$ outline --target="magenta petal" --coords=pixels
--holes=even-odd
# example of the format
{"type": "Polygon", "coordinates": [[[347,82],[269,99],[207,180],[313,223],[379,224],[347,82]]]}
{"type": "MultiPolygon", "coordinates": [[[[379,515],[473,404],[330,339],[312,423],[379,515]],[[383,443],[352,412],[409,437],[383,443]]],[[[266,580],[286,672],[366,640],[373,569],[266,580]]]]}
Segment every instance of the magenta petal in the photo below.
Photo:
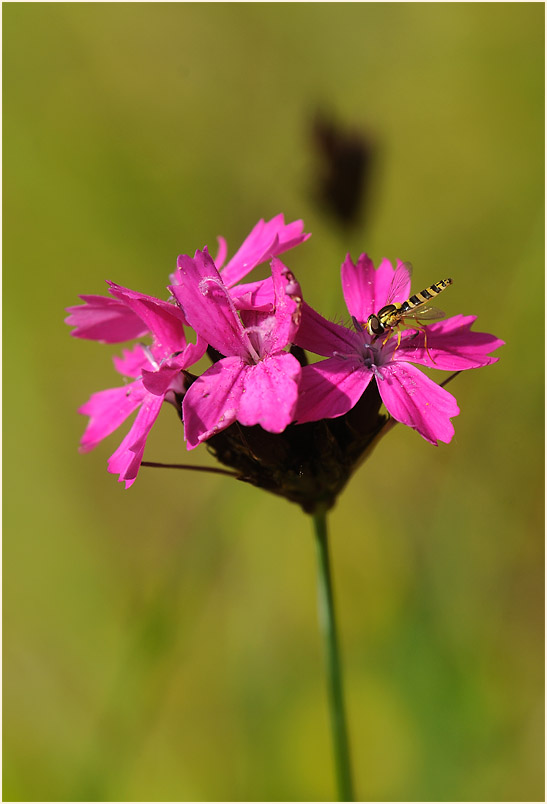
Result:
{"type": "Polygon", "coordinates": [[[231,287],[258,265],[292,248],[308,239],[310,235],[303,233],[303,221],[299,220],[288,224],[284,224],[284,215],[280,214],[267,222],[260,220],[252,230],[236,253],[222,271],[223,282],[229,287],[231,287]]]}
{"type": "Polygon", "coordinates": [[[244,336],[242,324],[238,317],[232,300],[208,252],[197,251],[194,258],[184,255],[179,256],[178,261],[179,270],[178,275],[179,284],[172,286],[170,290],[182,308],[186,319],[198,334],[223,355],[244,357],[247,351],[244,345],[244,336]]]}
{"type": "Polygon", "coordinates": [[[149,352],[142,344],[137,344],[131,349],[122,349],[122,357],[115,356],[113,360],[116,370],[122,375],[126,377],[139,378],[144,368],[151,369],[152,365],[150,361],[149,352]]]}
{"type": "Polygon", "coordinates": [[[252,283],[240,284],[230,289],[230,293],[235,305],[238,310],[245,310],[262,311],[266,312],[273,311],[275,303],[275,296],[272,277],[270,276],[265,279],[252,283]]]}
{"type": "Polygon", "coordinates": [[[142,383],[146,390],[155,395],[165,396],[171,384],[180,372],[180,368],[166,365],[160,367],[157,371],[148,371],[144,370],[142,373],[142,383]]]}
{"type": "Polygon", "coordinates": [[[298,404],[295,417],[298,423],[316,421],[325,418],[334,418],[342,415],[349,411],[359,400],[371,380],[372,372],[359,361],[334,357],[303,368],[300,383],[298,404]]]}
{"type": "MultiPolygon", "coordinates": [[[[352,261],[349,253],[341,267],[342,285],[345,300],[350,314],[363,324],[371,314],[376,313],[387,303],[395,271],[390,261],[384,258],[376,270],[367,254],[361,254],[356,265],[352,261]]],[[[410,296],[410,278],[389,301],[394,302],[403,302],[410,296]]],[[[397,260],[397,268],[403,265],[402,261],[397,260]]]]}
{"type": "Polygon", "coordinates": [[[231,424],[236,420],[243,388],[244,377],[243,372],[245,364],[237,357],[227,357],[217,362],[196,380],[190,387],[183,400],[183,418],[188,449],[193,449],[200,443],[231,424]]]}
{"type": "Polygon", "coordinates": [[[397,293],[392,295],[390,292],[394,275],[398,269],[405,264],[398,259],[396,268],[394,268],[389,260],[383,257],[376,271],[373,304],[375,313],[385,305],[392,302],[401,303],[409,298],[411,290],[411,283],[410,276],[399,288],[397,293]]]}
{"type": "Polygon", "coordinates": [[[376,306],[375,293],[376,271],[372,261],[368,255],[363,253],[359,257],[356,265],[348,254],[341,268],[341,278],[343,294],[349,313],[360,322],[365,322],[371,314],[376,312],[380,309],[376,306]]]}
{"type": "Polygon", "coordinates": [[[301,367],[297,359],[288,352],[267,357],[255,365],[246,366],[244,370],[244,390],[241,396],[237,418],[240,423],[247,426],[260,425],[263,429],[273,433],[281,433],[293,419],[298,395],[298,382],[301,372],[301,367]]]}
{"type": "Polygon", "coordinates": [[[487,333],[471,331],[471,327],[477,317],[458,315],[427,326],[427,349],[426,351],[424,332],[405,334],[400,346],[394,353],[393,361],[407,361],[439,369],[453,371],[481,367],[497,362],[498,358],[487,355],[504,344],[503,341],[487,333]]]}
{"type": "Polygon", "coordinates": [[[342,355],[357,353],[360,349],[360,340],[356,333],[345,327],[329,321],[323,317],[304,301],[301,310],[301,319],[299,328],[294,337],[295,344],[315,354],[330,357],[336,352],[342,355]]]}
{"type": "Polygon", "coordinates": [[[300,323],[302,299],[302,293],[299,284],[292,273],[284,265],[279,259],[275,258],[271,262],[272,277],[274,292],[274,310],[270,313],[245,310],[241,310],[241,318],[246,328],[250,330],[249,334],[252,342],[253,338],[253,330],[260,332],[260,351],[262,355],[275,353],[281,351],[293,340],[300,323]]]}
{"type": "Polygon", "coordinates": [[[130,430],[117,449],[108,460],[108,471],[114,474],[119,474],[119,482],[125,481],[125,488],[128,489],[136,479],[141,463],[148,435],[156,420],[164,400],[160,397],[148,393],[143,400],[141,407],[130,430]]]}
{"type": "Polygon", "coordinates": [[[76,328],[70,334],[74,337],[95,340],[105,343],[117,343],[141,337],[147,334],[149,329],[146,323],[122,302],[112,298],[95,295],[82,295],[80,297],[86,304],[66,308],[70,315],[65,319],[65,323],[76,328]]]}
{"type": "Polygon", "coordinates": [[[269,345],[271,352],[283,349],[286,345],[293,341],[300,324],[301,318],[302,292],[299,284],[290,270],[279,260],[279,259],[273,258],[271,266],[275,297],[275,325],[272,331],[269,345]]]}
{"type": "Polygon", "coordinates": [[[208,344],[202,337],[198,335],[195,344],[191,342],[187,343],[186,347],[180,352],[176,353],[168,358],[168,363],[172,366],[176,364],[179,368],[188,368],[192,366],[203,357],[207,349],[208,344]]]}
{"type": "Polygon", "coordinates": [[[149,347],[138,344],[131,350],[123,349],[123,357],[114,357],[113,361],[117,371],[124,376],[138,378],[146,372],[155,372],[160,368],[167,368],[179,370],[190,367],[204,355],[207,345],[205,341],[198,337],[196,344],[188,343],[182,350],[173,354],[166,358],[162,358],[162,350],[153,345],[149,347]]]}
{"type": "Polygon", "coordinates": [[[108,282],[110,293],[125,304],[129,308],[147,325],[147,329],[151,331],[155,338],[155,349],[160,351],[163,356],[185,348],[186,342],[183,326],[185,322],[182,312],[178,306],[164,301],[120,286],[112,282],[108,282]]]}
{"type": "Polygon", "coordinates": [[[79,409],[79,413],[91,417],[80,443],[80,451],[86,452],[94,448],[97,444],[120,426],[125,420],[141,403],[146,392],[139,380],[119,388],[110,389],[94,393],[86,403],[79,409]]]}
{"type": "Polygon", "coordinates": [[[426,376],[420,370],[409,364],[392,362],[381,367],[381,372],[384,378],[378,380],[379,391],[386,408],[394,419],[418,431],[423,438],[436,446],[438,440],[449,443],[454,434],[454,428],[450,419],[460,413],[454,396],[426,376]]]}
{"type": "Polygon", "coordinates": [[[221,236],[217,236],[218,247],[214,262],[218,270],[220,270],[224,263],[227,255],[227,244],[225,238],[221,236]]]}
{"type": "MultiPolygon", "coordinates": [[[[219,271],[225,260],[227,252],[227,244],[225,239],[221,236],[217,236],[218,246],[217,253],[213,261],[217,269],[219,271]]],[[[170,284],[175,285],[180,284],[181,276],[181,272],[178,266],[173,273],[169,274],[170,284]]]]}

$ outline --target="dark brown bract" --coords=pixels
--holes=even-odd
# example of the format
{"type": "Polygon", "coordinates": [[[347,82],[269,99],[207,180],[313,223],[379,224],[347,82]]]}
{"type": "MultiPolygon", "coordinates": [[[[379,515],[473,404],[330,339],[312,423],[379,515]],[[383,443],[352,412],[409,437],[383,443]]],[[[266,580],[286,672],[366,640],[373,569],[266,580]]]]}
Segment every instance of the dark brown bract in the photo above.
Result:
{"type": "Polygon", "coordinates": [[[388,417],[380,413],[381,399],[375,384],[370,384],[358,403],[347,413],[341,417],[302,424],[290,424],[283,433],[273,434],[265,431],[260,426],[246,427],[236,423],[208,439],[207,447],[219,462],[236,470],[241,480],[297,503],[309,514],[320,508],[331,508],[355,470],[367,456],[388,421],[388,417]]]}

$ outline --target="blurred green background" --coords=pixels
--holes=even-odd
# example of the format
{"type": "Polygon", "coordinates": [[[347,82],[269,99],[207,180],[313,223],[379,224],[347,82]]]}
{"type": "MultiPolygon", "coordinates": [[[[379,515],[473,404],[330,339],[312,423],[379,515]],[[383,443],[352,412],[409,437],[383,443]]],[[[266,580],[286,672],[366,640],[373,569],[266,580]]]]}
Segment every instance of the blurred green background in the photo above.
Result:
{"type": "MultiPolygon", "coordinates": [[[[310,302],[330,318],[345,314],[338,273],[345,251],[412,260],[416,290],[448,275],[456,281],[441,304],[448,314],[478,314],[477,328],[506,339],[498,365],[460,375],[450,387],[461,407],[453,443],[433,448],[411,430],[396,427],[354,477],[329,518],[357,786],[361,800],[543,800],[543,620],[544,8],[542,4],[20,4],[3,5],[4,59],[4,800],[327,800],[335,796],[316,602],[312,525],[296,506],[226,478],[144,468],[129,492],[105,468],[121,436],[116,434],[86,457],[76,450],[86,421],[76,411],[92,392],[119,384],[110,359],[119,349],[71,339],[62,317],[80,293],[106,293],[105,278],[162,298],[177,256],[226,236],[232,253],[259,217],[303,218],[312,240],[286,257],[310,302]],[[313,201],[317,165],[309,138],[316,110],[326,109],[340,124],[364,130],[377,144],[368,215],[345,237],[313,201]]],[[[204,449],[187,456],[175,414],[166,408],[147,443],[147,460],[214,464],[204,449]]]]}

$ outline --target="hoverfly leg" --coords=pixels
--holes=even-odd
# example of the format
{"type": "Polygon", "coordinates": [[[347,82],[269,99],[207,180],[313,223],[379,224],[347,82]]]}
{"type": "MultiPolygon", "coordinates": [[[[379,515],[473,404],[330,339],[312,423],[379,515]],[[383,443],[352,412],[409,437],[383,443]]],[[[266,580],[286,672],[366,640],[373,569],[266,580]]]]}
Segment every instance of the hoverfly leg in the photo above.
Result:
{"type": "Polygon", "coordinates": [[[427,353],[432,363],[436,364],[436,362],[429,351],[427,345],[427,333],[425,327],[424,329],[424,345],[427,353]]]}
{"type": "Polygon", "coordinates": [[[427,344],[427,327],[422,322],[418,321],[417,321],[424,335],[424,347],[428,356],[431,361],[431,362],[435,364],[435,361],[428,349],[427,344]]]}
{"type": "Polygon", "coordinates": [[[394,328],[392,328],[387,338],[383,341],[382,345],[384,345],[387,341],[394,333],[396,328],[397,332],[397,344],[392,354],[390,359],[393,359],[393,357],[400,345],[401,341],[402,332],[399,324],[396,324],[394,328]]]}

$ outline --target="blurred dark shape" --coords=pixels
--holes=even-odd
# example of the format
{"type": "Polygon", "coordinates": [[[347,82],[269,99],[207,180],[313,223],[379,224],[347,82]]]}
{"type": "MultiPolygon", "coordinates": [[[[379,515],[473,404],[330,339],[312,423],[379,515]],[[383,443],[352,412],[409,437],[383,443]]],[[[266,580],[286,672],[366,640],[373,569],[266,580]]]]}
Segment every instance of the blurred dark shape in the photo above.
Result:
{"type": "Polygon", "coordinates": [[[315,182],[314,195],[318,204],[346,230],[351,229],[365,214],[375,153],[375,145],[371,138],[362,131],[342,126],[335,121],[331,115],[320,112],[316,115],[311,132],[313,145],[318,157],[317,177],[315,182]]]}

